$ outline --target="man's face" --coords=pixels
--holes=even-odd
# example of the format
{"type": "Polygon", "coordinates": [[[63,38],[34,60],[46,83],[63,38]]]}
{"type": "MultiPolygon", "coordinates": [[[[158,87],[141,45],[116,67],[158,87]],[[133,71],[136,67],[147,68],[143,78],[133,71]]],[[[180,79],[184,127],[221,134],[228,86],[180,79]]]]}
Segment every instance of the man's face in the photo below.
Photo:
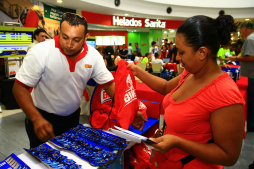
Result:
{"type": "Polygon", "coordinates": [[[135,45],[136,49],[138,46],[136,43],[135,45]]]}
{"type": "Polygon", "coordinates": [[[125,49],[125,45],[123,45],[123,49],[125,49]]]}
{"type": "Polygon", "coordinates": [[[246,38],[247,28],[243,27],[240,29],[240,31],[241,37],[246,38]]]}
{"type": "Polygon", "coordinates": [[[86,39],[87,39],[88,35],[88,33],[85,37],[85,29],[84,25],[80,25],[74,26],[70,25],[67,21],[63,21],[65,22],[62,22],[60,30],[59,39],[60,45],[63,51],[66,55],[70,57],[75,56],[82,50],[83,44],[86,39]]]}
{"type": "Polygon", "coordinates": [[[39,43],[45,41],[46,39],[46,33],[44,32],[40,32],[39,35],[35,35],[36,42],[37,40],[39,43]]]}
{"type": "Polygon", "coordinates": [[[164,40],[164,44],[167,44],[167,42],[168,41],[164,40]]]}

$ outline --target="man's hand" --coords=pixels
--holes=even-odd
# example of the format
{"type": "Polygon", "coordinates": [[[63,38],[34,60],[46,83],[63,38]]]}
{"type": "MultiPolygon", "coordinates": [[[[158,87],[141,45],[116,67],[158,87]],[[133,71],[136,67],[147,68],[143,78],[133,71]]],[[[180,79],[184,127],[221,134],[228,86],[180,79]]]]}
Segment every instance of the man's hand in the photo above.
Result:
{"type": "Polygon", "coordinates": [[[146,122],[149,120],[145,119],[144,115],[140,112],[138,111],[131,125],[136,129],[139,129],[139,131],[143,130],[144,126],[145,128],[144,122],[146,122]]]}
{"type": "Polygon", "coordinates": [[[34,131],[39,140],[43,141],[44,142],[48,141],[49,140],[54,138],[55,136],[53,131],[53,127],[48,121],[43,118],[41,118],[33,122],[34,127],[34,131]]]}
{"type": "Polygon", "coordinates": [[[236,56],[233,56],[228,58],[230,62],[231,60],[231,62],[235,61],[236,56]]]}

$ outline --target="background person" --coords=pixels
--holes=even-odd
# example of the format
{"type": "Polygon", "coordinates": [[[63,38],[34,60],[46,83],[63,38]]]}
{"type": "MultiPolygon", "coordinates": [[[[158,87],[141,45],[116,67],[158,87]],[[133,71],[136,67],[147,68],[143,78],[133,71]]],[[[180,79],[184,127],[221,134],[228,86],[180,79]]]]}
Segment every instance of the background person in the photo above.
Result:
{"type": "Polygon", "coordinates": [[[127,59],[131,59],[132,53],[132,47],[130,42],[129,44],[128,51],[128,55],[127,59]]]}
{"type": "Polygon", "coordinates": [[[119,52],[120,57],[123,59],[127,59],[128,53],[128,49],[127,51],[126,47],[124,43],[122,46],[123,47],[119,52]]]}
{"type": "Polygon", "coordinates": [[[240,62],[241,66],[241,75],[247,77],[248,77],[248,81],[247,98],[247,131],[249,131],[254,132],[254,87],[253,89],[254,83],[254,23],[250,21],[245,21],[241,26],[240,32],[242,37],[246,38],[243,44],[241,51],[241,55],[240,57],[234,56],[228,59],[232,61],[236,61],[240,62]]]}
{"type": "Polygon", "coordinates": [[[41,42],[44,42],[46,39],[46,31],[43,29],[37,29],[34,31],[34,35],[33,36],[34,40],[32,44],[30,44],[27,50],[27,53],[29,49],[30,49],[37,44],[41,42]]]}

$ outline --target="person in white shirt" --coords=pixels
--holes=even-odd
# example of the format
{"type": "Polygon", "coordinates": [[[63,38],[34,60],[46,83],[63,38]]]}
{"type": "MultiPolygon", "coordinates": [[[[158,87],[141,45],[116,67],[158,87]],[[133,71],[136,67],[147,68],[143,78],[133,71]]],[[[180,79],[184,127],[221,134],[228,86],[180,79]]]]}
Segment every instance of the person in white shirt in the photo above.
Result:
{"type": "Polygon", "coordinates": [[[140,52],[139,51],[135,57],[134,62],[136,62],[141,63],[142,59],[142,56],[140,52]]]}
{"type": "Polygon", "coordinates": [[[33,44],[32,42],[27,49],[27,53],[29,49],[30,49],[37,44],[41,42],[44,42],[46,39],[46,31],[43,29],[36,29],[34,32],[33,38],[34,38],[33,44]]]}
{"type": "MultiPolygon", "coordinates": [[[[52,138],[56,135],[61,135],[62,133],[79,124],[81,98],[84,90],[89,79],[91,78],[103,86],[103,88],[110,97],[113,98],[115,85],[113,76],[107,69],[103,60],[99,52],[91,46],[86,44],[86,40],[89,35],[87,32],[87,22],[84,17],[70,13],[65,13],[62,17],[62,21],[60,22],[59,35],[53,39],[37,45],[30,49],[25,58],[22,65],[17,74],[13,89],[13,93],[19,105],[28,118],[25,123],[27,132],[30,142],[30,148],[34,148],[52,138]],[[30,87],[35,87],[30,95],[29,91],[30,87]]],[[[134,125],[143,126],[145,122],[139,119],[143,119],[141,113],[138,112],[132,124],[134,125]]]]}
{"type": "Polygon", "coordinates": [[[131,59],[132,53],[132,48],[131,43],[129,43],[128,52],[128,54],[127,59],[131,59]]]}
{"type": "Polygon", "coordinates": [[[156,59],[155,58],[155,53],[158,53],[158,47],[156,46],[156,42],[154,41],[150,44],[152,45],[149,50],[149,54],[150,52],[152,56],[152,60],[156,59]]]}
{"type": "Polygon", "coordinates": [[[153,62],[150,63],[155,64],[161,64],[162,69],[163,71],[163,68],[169,63],[167,62],[164,63],[162,59],[160,59],[160,55],[157,53],[155,53],[155,59],[151,61],[153,62]]]}

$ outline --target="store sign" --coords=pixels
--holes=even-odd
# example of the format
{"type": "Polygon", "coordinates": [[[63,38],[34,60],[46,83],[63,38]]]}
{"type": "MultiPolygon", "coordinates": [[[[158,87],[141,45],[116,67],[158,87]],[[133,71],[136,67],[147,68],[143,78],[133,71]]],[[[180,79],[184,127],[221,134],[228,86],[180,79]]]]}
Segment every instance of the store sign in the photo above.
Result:
{"type": "Polygon", "coordinates": [[[62,19],[62,15],[67,12],[74,13],[76,13],[76,10],[69,9],[65,8],[58,7],[54,7],[44,4],[43,3],[44,7],[44,17],[47,18],[59,21],[63,20],[62,19]]]}
{"type": "Polygon", "coordinates": [[[136,19],[134,18],[128,19],[124,17],[120,18],[119,16],[113,16],[113,25],[116,26],[125,26],[138,27],[142,27],[144,24],[144,27],[149,28],[165,28],[166,26],[166,22],[162,22],[162,21],[158,19],[155,21],[153,21],[149,19],[142,20],[140,19],[136,19]]]}

